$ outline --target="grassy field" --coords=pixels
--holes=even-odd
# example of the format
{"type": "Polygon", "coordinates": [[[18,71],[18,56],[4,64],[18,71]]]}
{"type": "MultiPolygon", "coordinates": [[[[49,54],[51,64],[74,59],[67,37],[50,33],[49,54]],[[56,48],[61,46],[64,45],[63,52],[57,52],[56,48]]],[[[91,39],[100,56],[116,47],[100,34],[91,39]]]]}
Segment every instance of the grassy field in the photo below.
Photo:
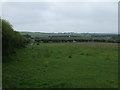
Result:
{"type": "Polygon", "coordinates": [[[118,51],[117,44],[107,43],[42,43],[39,45],[28,45],[27,47],[20,50],[16,53],[17,54],[12,56],[14,60],[6,63],[3,63],[3,88],[117,88],[118,86],[118,51]]]}

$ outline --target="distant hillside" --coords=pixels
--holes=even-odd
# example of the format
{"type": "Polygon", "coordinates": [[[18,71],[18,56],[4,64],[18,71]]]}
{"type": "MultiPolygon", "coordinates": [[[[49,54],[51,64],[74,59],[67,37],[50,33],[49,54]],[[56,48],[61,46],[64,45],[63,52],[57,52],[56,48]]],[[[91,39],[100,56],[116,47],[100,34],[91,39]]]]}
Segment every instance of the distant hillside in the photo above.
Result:
{"type": "Polygon", "coordinates": [[[36,37],[40,38],[43,37],[41,38],[46,37],[64,37],[68,38],[69,37],[74,38],[72,37],[76,38],[74,37],[79,38],[87,38],[100,39],[116,39],[114,40],[118,39],[118,35],[117,34],[113,34],[101,33],[49,33],[35,32],[20,32],[22,36],[23,35],[29,35],[34,38],[36,37]]]}
{"type": "Polygon", "coordinates": [[[58,36],[62,35],[64,36],[67,35],[74,35],[81,36],[83,34],[75,33],[48,33],[36,32],[19,32],[23,35],[27,35],[26,34],[33,36],[31,37],[44,37],[55,36],[58,35],[56,36],[60,35],[58,36]]]}

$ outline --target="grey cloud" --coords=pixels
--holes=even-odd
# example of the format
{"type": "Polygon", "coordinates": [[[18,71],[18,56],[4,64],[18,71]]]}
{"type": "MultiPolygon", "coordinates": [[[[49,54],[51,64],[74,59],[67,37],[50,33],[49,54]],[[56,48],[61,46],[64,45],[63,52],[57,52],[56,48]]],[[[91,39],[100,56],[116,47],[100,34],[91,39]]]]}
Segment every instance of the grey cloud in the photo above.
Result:
{"type": "Polygon", "coordinates": [[[117,9],[117,3],[106,3],[108,2],[102,3],[79,3],[51,3],[44,3],[40,2],[35,3],[35,2],[33,3],[5,3],[3,6],[3,18],[7,19],[15,27],[13,28],[17,30],[30,31],[34,31],[53,32],[63,32],[67,31],[82,32],[117,32],[117,22],[118,18],[117,9]]]}

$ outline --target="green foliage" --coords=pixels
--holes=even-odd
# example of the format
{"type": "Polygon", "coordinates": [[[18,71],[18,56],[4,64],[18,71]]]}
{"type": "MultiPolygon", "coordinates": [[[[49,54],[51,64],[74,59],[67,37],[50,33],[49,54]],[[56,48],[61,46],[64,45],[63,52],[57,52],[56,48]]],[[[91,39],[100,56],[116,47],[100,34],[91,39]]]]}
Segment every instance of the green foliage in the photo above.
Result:
{"type": "Polygon", "coordinates": [[[19,32],[13,30],[12,25],[8,22],[6,20],[2,20],[2,44],[3,52],[2,53],[3,57],[3,61],[8,59],[8,58],[11,54],[16,52],[16,49],[20,48],[25,46],[28,41],[28,39],[23,37],[19,34],[19,32]]]}

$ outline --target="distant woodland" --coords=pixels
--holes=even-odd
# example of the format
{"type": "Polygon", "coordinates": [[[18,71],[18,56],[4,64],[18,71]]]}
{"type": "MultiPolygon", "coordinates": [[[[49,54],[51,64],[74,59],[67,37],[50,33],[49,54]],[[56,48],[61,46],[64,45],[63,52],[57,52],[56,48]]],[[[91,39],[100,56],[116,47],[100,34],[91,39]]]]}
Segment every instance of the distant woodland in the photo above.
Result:
{"type": "Polygon", "coordinates": [[[55,42],[59,43],[57,42],[103,42],[116,43],[120,43],[120,35],[116,34],[111,34],[107,33],[109,34],[95,33],[47,33],[33,32],[20,32],[22,36],[23,35],[25,37],[32,39],[36,42],[41,42],[46,43],[55,42]]]}

